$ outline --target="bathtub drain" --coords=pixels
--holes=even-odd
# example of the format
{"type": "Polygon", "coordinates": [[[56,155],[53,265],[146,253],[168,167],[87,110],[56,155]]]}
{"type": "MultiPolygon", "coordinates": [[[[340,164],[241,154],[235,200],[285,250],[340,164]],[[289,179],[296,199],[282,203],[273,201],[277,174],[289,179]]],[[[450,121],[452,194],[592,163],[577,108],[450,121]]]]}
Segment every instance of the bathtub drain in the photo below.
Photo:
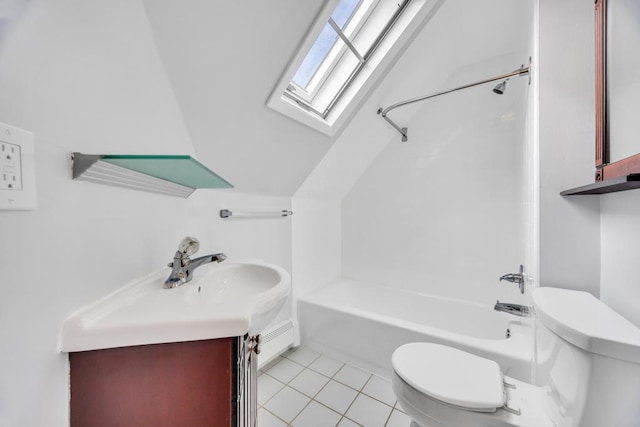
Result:
{"type": "Polygon", "coordinates": [[[511,334],[510,329],[508,328],[506,329],[505,338],[510,338],[511,334]]]}

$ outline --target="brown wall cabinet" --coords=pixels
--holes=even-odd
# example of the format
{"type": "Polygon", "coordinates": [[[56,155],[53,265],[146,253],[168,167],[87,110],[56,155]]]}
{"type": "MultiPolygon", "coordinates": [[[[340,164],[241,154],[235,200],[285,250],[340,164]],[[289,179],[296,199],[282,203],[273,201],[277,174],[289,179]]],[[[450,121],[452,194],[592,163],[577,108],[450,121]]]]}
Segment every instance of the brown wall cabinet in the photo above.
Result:
{"type": "Polygon", "coordinates": [[[560,193],[564,196],[602,194],[640,188],[640,153],[634,154],[624,158],[613,161],[610,157],[612,141],[610,137],[610,118],[608,77],[608,61],[609,37],[608,7],[612,0],[595,0],[595,69],[596,73],[595,92],[596,97],[595,108],[595,182],[587,185],[566,190],[560,193]]]}

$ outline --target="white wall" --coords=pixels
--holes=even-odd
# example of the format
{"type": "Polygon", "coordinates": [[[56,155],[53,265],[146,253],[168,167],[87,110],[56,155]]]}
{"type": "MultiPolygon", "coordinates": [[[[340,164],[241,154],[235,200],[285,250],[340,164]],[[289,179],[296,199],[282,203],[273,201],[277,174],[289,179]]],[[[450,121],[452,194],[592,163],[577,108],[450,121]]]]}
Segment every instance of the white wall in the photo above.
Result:
{"type": "MultiPolygon", "coordinates": [[[[443,83],[456,71],[470,65],[520,50],[529,43],[530,35],[528,31],[531,19],[531,11],[520,3],[509,0],[492,0],[488,2],[470,2],[466,0],[446,0],[438,3],[439,8],[422,23],[423,28],[376,87],[356,115],[295,193],[295,197],[341,200],[346,196],[362,174],[386,145],[400,141],[399,134],[376,113],[379,107],[386,107],[399,101],[444,89],[443,83]]],[[[416,113],[416,109],[407,108],[393,112],[389,116],[407,121],[416,113]]],[[[521,62],[508,65],[508,70],[492,70],[502,73],[518,68],[521,62]]],[[[527,59],[518,57],[519,62],[527,59]]]]}
{"type": "MultiPolygon", "coordinates": [[[[456,115],[427,109],[446,109],[438,102],[432,106],[410,107],[392,112],[389,116],[403,125],[410,124],[410,143],[400,143],[400,135],[375,113],[378,107],[387,106],[398,101],[514,70],[528,60],[532,10],[518,2],[495,0],[489,5],[458,0],[446,0],[370,96],[362,108],[300,188],[294,198],[325,200],[343,204],[341,222],[343,245],[342,273],[353,275],[355,270],[365,275],[369,265],[373,268],[366,274],[379,280],[381,271],[388,266],[387,277],[410,264],[415,271],[425,261],[423,257],[426,243],[417,241],[417,235],[426,235],[426,225],[419,227],[418,221],[406,222],[409,207],[424,206],[426,196],[422,190],[429,187],[417,177],[422,173],[422,178],[430,172],[415,166],[414,154],[421,154],[421,164],[428,164],[428,150],[432,117],[437,117],[438,127],[444,115],[451,129],[456,115]],[[413,244],[411,252],[407,245],[407,234],[413,244]],[[385,192],[377,191],[377,184],[384,185],[385,192]],[[388,183],[382,169],[390,174],[388,183]],[[467,74],[461,71],[472,64],[476,66],[466,70],[467,74]],[[389,267],[389,257],[397,262],[389,267]],[[395,203],[391,201],[394,197],[403,198],[395,203]],[[387,220],[376,224],[382,216],[387,220]],[[509,58],[503,56],[519,51],[509,58]]],[[[526,91],[510,91],[502,100],[491,93],[491,87],[486,86],[488,102],[507,102],[520,98],[517,110],[521,115],[517,130],[522,146],[524,119],[521,106],[526,106],[526,91]]],[[[315,252],[329,251],[337,239],[329,221],[319,219],[336,214],[319,208],[315,210],[318,234],[333,236],[331,245],[317,247],[325,239],[316,241],[315,252]]],[[[526,256],[521,254],[505,262],[505,267],[491,274],[491,280],[497,282],[497,276],[516,269],[526,256]]],[[[454,108],[475,108],[491,114],[471,93],[472,105],[466,106],[466,95],[456,99],[454,108]]],[[[470,169],[454,165],[445,178],[438,177],[437,187],[446,188],[449,175],[471,174],[470,169]]],[[[512,288],[502,284],[496,288],[508,292],[511,300],[519,298],[512,288]]],[[[514,238],[521,249],[523,240],[521,223],[514,238]]],[[[445,236],[439,235],[432,243],[439,246],[445,236]]],[[[481,236],[468,236],[469,241],[480,242],[481,236]]],[[[294,254],[298,229],[294,222],[294,254]]],[[[521,191],[523,184],[520,174],[516,179],[521,191]]],[[[513,217],[525,221],[521,212],[513,217]]],[[[523,163],[516,153],[511,153],[518,162],[523,163]]],[[[454,150],[461,146],[454,144],[447,146],[454,150]]],[[[460,135],[451,135],[449,139],[456,140],[460,135]]],[[[458,212],[455,207],[445,214],[458,212]]],[[[493,124],[503,119],[493,117],[493,124]]],[[[486,163],[482,168],[494,170],[486,163]]],[[[332,272],[336,266],[328,266],[332,272]]]]}
{"type": "Polygon", "coordinates": [[[637,190],[598,196],[577,196],[563,198],[557,194],[563,190],[593,182],[594,166],[594,51],[593,2],[579,0],[540,0],[540,89],[541,235],[541,283],[587,291],[599,296],[605,303],[640,327],[640,318],[637,308],[640,303],[640,290],[636,266],[640,261],[637,248],[637,237],[640,230],[640,198],[637,190]]]}
{"type": "MultiPolygon", "coordinates": [[[[600,200],[601,212],[600,220],[601,252],[601,272],[600,295],[603,301],[640,327],[640,281],[637,267],[640,263],[640,255],[637,244],[640,228],[640,191],[634,190],[625,192],[603,195],[600,200]]],[[[629,72],[623,67],[638,63],[637,46],[640,42],[640,28],[637,21],[639,3],[633,1],[617,2],[617,10],[612,24],[615,29],[612,42],[616,47],[612,49],[610,57],[615,61],[615,72],[610,74],[610,137],[612,141],[611,158],[617,160],[625,156],[640,152],[637,130],[639,125],[637,118],[640,108],[638,74],[629,72]]]]}
{"type": "MultiPolygon", "coordinates": [[[[538,59],[534,58],[535,76],[539,82],[539,161],[539,205],[531,220],[540,237],[538,284],[583,290],[601,296],[603,300],[639,325],[635,307],[640,296],[631,265],[636,265],[633,248],[638,225],[636,191],[600,196],[563,197],[558,194],[563,190],[593,182],[594,166],[594,54],[593,3],[581,0],[539,0],[538,59]]],[[[339,200],[347,194],[358,179],[388,143],[396,143],[397,134],[388,131],[368,115],[374,107],[435,90],[425,85],[430,81],[441,83],[436,76],[426,76],[421,83],[417,82],[424,69],[415,59],[419,52],[431,48],[437,48],[438,44],[429,45],[429,40],[439,40],[430,32],[438,25],[434,22],[427,26],[373,94],[371,98],[298,191],[303,197],[335,198],[339,200]],[[423,85],[424,90],[412,88],[408,81],[423,85]]],[[[343,231],[351,228],[342,220],[343,231]]],[[[441,67],[450,69],[451,64],[444,62],[441,67]]]]}
{"type": "MultiPolygon", "coordinates": [[[[518,265],[525,264],[526,248],[525,207],[530,207],[525,182],[525,129],[527,111],[528,77],[509,80],[506,93],[500,97],[492,93],[492,85],[480,86],[425,102],[409,122],[409,143],[390,143],[378,156],[343,201],[343,276],[405,289],[477,301],[489,304],[497,299],[520,302],[521,295],[516,285],[497,282],[502,274],[518,271],[518,265]]],[[[523,53],[490,60],[460,70],[443,84],[443,89],[497,75],[522,60],[523,53]]]]}
{"type": "Polygon", "coordinates": [[[640,252],[638,248],[638,236],[640,236],[640,190],[634,190],[618,193],[614,193],[601,196],[601,279],[600,296],[603,301],[640,328],[640,276],[638,269],[640,262],[640,252]]]}
{"type": "MultiPolygon", "coordinates": [[[[200,190],[186,200],[71,181],[69,152],[193,153],[194,149],[171,86],[155,46],[142,3],[121,0],[106,3],[33,0],[17,12],[5,15],[15,20],[10,28],[0,22],[0,121],[35,132],[38,209],[27,212],[0,212],[0,247],[5,255],[0,262],[3,275],[0,308],[0,367],[0,426],[67,426],[67,358],[55,350],[60,322],[73,310],[166,263],[180,239],[189,233],[200,238],[203,252],[225,251],[231,258],[260,257],[293,271],[294,283],[302,293],[336,277],[342,267],[341,230],[347,229],[341,210],[342,199],[351,191],[377,197],[372,190],[364,191],[368,179],[379,173],[372,169],[358,185],[358,179],[377,157],[379,167],[389,159],[377,156],[390,143],[388,154],[403,156],[402,150],[419,150],[420,145],[397,145],[398,135],[374,113],[377,107],[439,88],[452,71],[493,56],[504,47],[489,46],[484,39],[499,35],[498,22],[517,28],[521,25],[508,8],[516,2],[495,0],[494,7],[512,17],[506,20],[499,13],[479,23],[477,17],[486,4],[447,0],[451,15],[459,17],[426,28],[371,96],[297,194],[294,204],[296,227],[292,267],[291,224],[290,220],[223,221],[216,216],[219,209],[288,209],[290,198],[200,190]],[[445,52],[449,35],[472,37],[472,42],[439,62],[433,74],[424,74],[424,64],[437,52],[445,52]],[[436,37],[447,29],[448,37],[436,37]]],[[[561,198],[559,191],[593,181],[593,2],[578,0],[540,0],[540,57],[537,65],[540,79],[540,194],[541,283],[584,289],[596,294],[640,325],[636,308],[640,293],[632,266],[637,264],[634,249],[639,209],[635,191],[596,198],[561,198]]],[[[282,174],[261,187],[266,192],[291,191],[303,172],[327,147],[312,147],[306,164],[291,182],[282,174]]],[[[239,160],[224,165],[229,170],[243,170],[247,186],[261,177],[239,160]]],[[[431,130],[428,121],[406,114],[412,135],[431,130]]],[[[262,157],[282,156],[284,163],[291,162],[296,152],[272,151],[262,157]]],[[[361,225],[354,220],[370,217],[351,216],[348,234],[361,225]]],[[[265,148],[279,137],[274,130],[265,148]]],[[[225,150],[214,150],[222,159],[225,150]]]]}
{"type": "Polygon", "coordinates": [[[588,291],[597,296],[599,292],[600,262],[600,218],[598,197],[563,197],[559,195],[561,191],[594,182],[594,88],[595,84],[594,57],[594,21],[593,2],[581,0],[540,0],[539,51],[538,69],[540,85],[540,107],[540,282],[541,286],[556,286],[588,291]]]}
{"type": "Polygon", "coordinates": [[[335,280],[341,276],[342,256],[342,220],[341,203],[332,200],[312,199],[297,197],[292,200],[294,215],[292,219],[292,264],[293,296],[296,298],[335,280]]]}
{"type": "Polygon", "coordinates": [[[637,154],[639,149],[638,136],[640,132],[640,123],[637,119],[640,112],[640,77],[636,71],[640,65],[640,55],[637,54],[640,49],[640,26],[637,21],[640,14],[640,3],[636,0],[618,0],[608,2],[607,18],[608,22],[607,41],[607,97],[608,107],[607,118],[609,137],[613,143],[609,147],[609,160],[613,162],[637,154]]]}
{"type": "Polygon", "coordinates": [[[291,196],[333,143],[330,138],[266,107],[266,101],[322,5],[323,1],[314,0],[226,1],[194,0],[143,0],[157,46],[178,101],[194,145],[200,156],[242,191],[291,196]]]}
{"type": "Polygon", "coordinates": [[[0,425],[16,427],[68,426],[68,367],[66,355],[57,352],[58,331],[64,318],[76,309],[149,272],[166,265],[182,237],[192,234],[201,240],[201,254],[224,251],[231,258],[262,258],[291,270],[290,219],[270,219],[251,221],[224,221],[218,217],[218,209],[256,210],[289,209],[290,198],[244,195],[233,190],[198,190],[188,200],[72,181],[70,153],[75,150],[91,153],[192,153],[192,146],[171,88],[154,45],[142,4],[129,1],[92,2],[35,0],[28,3],[23,16],[12,24],[11,31],[4,32],[0,45],[0,121],[35,132],[38,209],[25,212],[0,212],[0,239],[2,279],[0,305],[0,425]]]}

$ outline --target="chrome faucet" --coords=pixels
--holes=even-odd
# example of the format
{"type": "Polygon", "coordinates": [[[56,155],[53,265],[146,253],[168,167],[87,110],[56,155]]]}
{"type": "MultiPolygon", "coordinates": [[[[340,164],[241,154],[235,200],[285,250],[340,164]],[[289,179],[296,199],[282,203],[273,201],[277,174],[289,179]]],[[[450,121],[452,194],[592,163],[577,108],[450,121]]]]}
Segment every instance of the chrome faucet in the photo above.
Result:
{"type": "Polygon", "coordinates": [[[500,312],[503,312],[517,316],[522,317],[533,317],[534,311],[532,307],[509,303],[502,303],[497,301],[493,309],[500,312]]]}
{"type": "Polygon", "coordinates": [[[193,237],[185,237],[181,242],[172,262],[167,265],[172,268],[170,276],[166,280],[164,284],[164,289],[169,289],[178,287],[188,282],[192,279],[194,270],[200,266],[214,261],[220,263],[226,259],[226,255],[222,253],[204,256],[192,260],[188,257],[197,252],[199,248],[199,241],[193,237]]]}
{"type": "Polygon", "coordinates": [[[524,294],[525,277],[524,272],[524,266],[520,265],[519,273],[514,273],[506,274],[500,277],[499,282],[504,280],[513,283],[517,283],[522,294],[524,294]]]}

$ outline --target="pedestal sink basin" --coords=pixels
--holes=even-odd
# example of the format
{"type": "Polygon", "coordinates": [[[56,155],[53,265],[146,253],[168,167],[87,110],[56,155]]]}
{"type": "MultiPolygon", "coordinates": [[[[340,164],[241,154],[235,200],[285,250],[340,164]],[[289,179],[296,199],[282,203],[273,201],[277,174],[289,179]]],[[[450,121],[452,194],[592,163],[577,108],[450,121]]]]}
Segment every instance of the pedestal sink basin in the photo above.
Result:
{"type": "Polygon", "coordinates": [[[171,270],[167,268],[154,272],[119,289],[106,297],[75,312],[63,322],[60,338],[60,350],[66,352],[91,350],[127,346],[211,339],[259,333],[276,317],[290,293],[291,279],[287,271],[277,266],[260,261],[245,262],[228,262],[203,266],[197,270],[193,280],[175,289],[163,289],[163,284],[171,270]]]}

